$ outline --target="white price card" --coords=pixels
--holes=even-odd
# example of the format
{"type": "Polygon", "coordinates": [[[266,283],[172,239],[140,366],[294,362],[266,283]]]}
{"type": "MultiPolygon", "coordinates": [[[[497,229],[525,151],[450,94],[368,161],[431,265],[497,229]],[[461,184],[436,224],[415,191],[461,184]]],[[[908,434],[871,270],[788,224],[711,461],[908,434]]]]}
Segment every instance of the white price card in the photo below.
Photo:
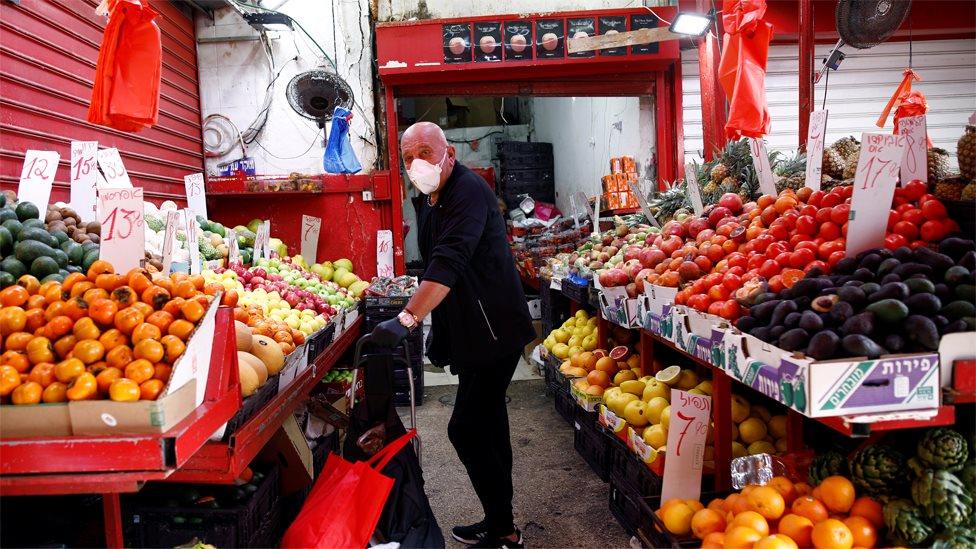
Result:
{"type": "Polygon", "coordinates": [[[817,191],[821,189],[822,175],[822,165],[828,110],[816,110],[809,115],[808,132],[806,145],[807,159],[805,177],[805,186],[817,191]]]}
{"type": "Polygon", "coordinates": [[[255,238],[254,250],[253,255],[255,260],[260,257],[266,259],[270,259],[271,255],[270,242],[270,220],[265,220],[258,228],[255,238]]]}
{"type": "Polygon", "coordinates": [[[237,235],[235,230],[229,228],[226,238],[228,249],[228,266],[241,263],[239,247],[237,235]]]}
{"type": "Polygon", "coordinates": [[[599,217],[600,209],[601,195],[597,194],[595,198],[595,202],[594,207],[591,213],[591,218],[593,226],[593,234],[597,234],[600,232],[599,225],[599,217]]]}
{"type": "Polygon", "coordinates": [[[98,151],[96,156],[98,165],[104,175],[107,187],[133,187],[117,148],[106,148],[98,151]]]}
{"type": "Polygon", "coordinates": [[[19,202],[32,202],[41,213],[42,219],[50,200],[51,191],[61,155],[55,151],[48,151],[26,150],[25,157],[17,193],[19,202]]]}
{"type": "Polygon", "coordinates": [[[704,212],[704,207],[697,181],[697,172],[693,163],[686,164],[686,187],[688,197],[696,216],[700,216],[704,212]]]}
{"type": "Polygon", "coordinates": [[[321,218],[307,215],[303,215],[301,227],[301,245],[300,250],[302,256],[308,264],[312,264],[316,262],[321,225],[321,218]]]}
{"type": "Polygon", "coordinates": [[[704,395],[698,395],[675,389],[671,389],[671,406],[667,444],[667,454],[664,469],[661,502],[676,498],[697,500],[700,495],[704,452],[711,413],[711,397],[704,395]]]}
{"type": "Polygon", "coordinates": [[[905,136],[904,152],[900,168],[900,180],[902,186],[913,180],[927,181],[928,176],[927,165],[927,136],[926,115],[901,118],[899,122],[898,134],[905,136]]]}
{"type": "Polygon", "coordinates": [[[391,278],[395,276],[394,272],[393,257],[393,238],[392,231],[388,230],[377,230],[377,276],[391,278]]]}
{"type": "Polygon", "coordinates": [[[133,268],[141,267],[145,256],[144,210],[143,188],[112,188],[98,188],[98,209],[101,219],[99,258],[112,264],[117,272],[126,272],[133,268]]]}
{"type": "Polygon", "coordinates": [[[906,136],[875,133],[863,133],[857,168],[854,181],[846,247],[847,256],[853,256],[864,250],[883,247],[887,223],[906,141],[906,136]]]}
{"type": "Polygon", "coordinates": [[[760,138],[748,138],[750,147],[750,152],[757,175],[760,188],[763,194],[775,196],[777,195],[774,175],[770,164],[765,142],[760,138]]]}
{"type": "Polygon", "coordinates": [[[197,224],[194,212],[188,208],[183,210],[184,217],[186,228],[186,241],[189,253],[189,273],[192,275],[200,274],[201,270],[201,263],[198,238],[197,224]]]}
{"type": "Polygon", "coordinates": [[[164,235],[164,239],[162,249],[162,262],[163,266],[162,273],[168,276],[171,272],[173,251],[173,247],[179,225],[179,220],[180,214],[174,210],[170,210],[166,212],[166,217],[164,235]]]}
{"type": "Polygon", "coordinates": [[[72,207],[79,215],[83,221],[94,221],[96,217],[96,200],[97,168],[96,163],[97,141],[71,141],[70,187],[70,202],[72,207]]]}
{"type": "Polygon", "coordinates": [[[631,191],[635,196],[643,212],[649,223],[656,227],[660,228],[660,226],[650,209],[649,205],[643,193],[634,182],[628,182],[628,185],[631,191]]]}
{"type": "Polygon", "coordinates": [[[196,215],[202,216],[204,219],[208,219],[206,199],[203,173],[197,173],[184,176],[184,180],[188,209],[192,211],[196,215]]]}

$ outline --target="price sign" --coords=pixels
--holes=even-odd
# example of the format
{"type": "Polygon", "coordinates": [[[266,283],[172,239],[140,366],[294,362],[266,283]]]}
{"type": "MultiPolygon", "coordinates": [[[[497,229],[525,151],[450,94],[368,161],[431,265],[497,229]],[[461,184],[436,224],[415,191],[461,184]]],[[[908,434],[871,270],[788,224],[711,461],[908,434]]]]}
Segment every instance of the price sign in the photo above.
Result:
{"type": "Polygon", "coordinates": [[[760,188],[763,194],[777,196],[773,171],[770,165],[765,143],[761,138],[749,138],[750,152],[752,157],[754,166],[756,170],[760,188]]]}
{"type": "Polygon", "coordinates": [[[671,395],[670,427],[668,432],[666,461],[665,462],[661,501],[666,501],[674,498],[698,500],[700,493],[704,451],[711,412],[711,398],[706,395],[698,395],[672,388],[671,395]]]}
{"type": "Polygon", "coordinates": [[[863,133],[861,147],[854,182],[846,249],[847,256],[853,256],[864,250],[883,247],[887,222],[906,142],[906,136],[875,133],[863,133]]]}
{"type": "Polygon", "coordinates": [[[204,177],[202,173],[197,173],[184,176],[184,180],[187,199],[188,208],[196,215],[202,216],[204,219],[208,219],[207,210],[206,198],[204,186],[204,177]]]}
{"type": "Polygon", "coordinates": [[[820,190],[822,178],[822,165],[828,110],[816,110],[810,114],[806,147],[807,155],[805,178],[805,186],[815,191],[820,190]]]}
{"type": "Polygon", "coordinates": [[[631,182],[628,182],[628,187],[635,196],[645,216],[650,224],[659,228],[660,226],[650,209],[646,199],[644,195],[635,183],[631,182]]]}
{"type": "Polygon", "coordinates": [[[71,141],[70,189],[70,202],[72,207],[79,215],[83,221],[92,221],[96,219],[96,200],[97,168],[96,163],[97,141],[71,141]]]}
{"type": "Polygon", "coordinates": [[[906,117],[899,120],[898,134],[905,136],[904,152],[900,168],[900,176],[901,186],[913,180],[927,181],[928,174],[927,167],[927,130],[925,114],[920,116],[906,117]]]}
{"type": "Polygon", "coordinates": [[[226,237],[228,249],[228,265],[231,265],[241,263],[240,253],[236,231],[229,229],[226,237]]]}
{"type": "Polygon", "coordinates": [[[591,218],[593,226],[593,234],[599,234],[599,217],[601,196],[599,193],[595,198],[595,202],[593,211],[591,211],[591,218]]]}
{"type": "Polygon", "coordinates": [[[43,215],[50,200],[51,191],[60,158],[59,152],[53,151],[46,151],[26,150],[24,161],[18,189],[18,200],[33,203],[43,215]]]}
{"type": "Polygon", "coordinates": [[[164,240],[162,248],[162,259],[163,267],[162,271],[164,275],[169,275],[171,271],[173,250],[173,245],[179,225],[179,213],[173,209],[167,212],[164,236],[164,240]]]}
{"type": "Polygon", "coordinates": [[[98,193],[98,210],[100,214],[100,245],[99,258],[111,263],[118,272],[126,272],[130,269],[140,267],[145,257],[145,237],[143,213],[143,188],[99,188],[98,193]]]}
{"type": "Polygon", "coordinates": [[[317,252],[321,225],[321,218],[305,215],[303,215],[301,229],[301,254],[308,264],[316,263],[317,252]]]}
{"type": "Polygon", "coordinates": [[[686,164],[686,186],[688,196],[696,216],[700,216],[704,212],[704,207],[700,191],[697,180],[697,173],[693,163],[686,164]]]}
{"type": "Polygon", "coordinates": [[[106,148],[98,151],[96,156],[98,165],[104,175],[107,187],[132,187],[130,179],[117,149],[115,148],[106,148]]]}
{"type": "Polygon", "coordinates": [[[186,228],[186,241],[189,253],[189,273],[192,275],[200,274],[201,270],[200,254],[199,247],[197,225],[194,212],[189,209],[184,209],[183,211],[186,228]]]}
{"type": "Polygon", "coordinates": [[[388,230],[377,230],[377,276],[390,278],[394,278],[393,255],[393,240],[392,231],[388,230]]]}
{"type": "Polygon", "coordinates": [[[254,259],[261,257],[265,259],[270,259],[271,250],[270,249],[270,221],[266,220],[262,224],[258,226],[255,238],[254,251],[253,253],[254,259]]]}

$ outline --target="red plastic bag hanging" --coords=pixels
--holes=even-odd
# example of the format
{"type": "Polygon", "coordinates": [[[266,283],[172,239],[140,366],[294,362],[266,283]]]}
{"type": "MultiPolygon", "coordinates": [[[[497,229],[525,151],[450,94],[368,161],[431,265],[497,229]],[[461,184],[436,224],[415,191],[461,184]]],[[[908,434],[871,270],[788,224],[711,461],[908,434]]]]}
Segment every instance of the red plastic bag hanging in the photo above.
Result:
{"type": "MultiPolygon", "coordinates": [[[[894,126],[894,135],[899,132],[899,122],[901,118],[922,115],[926,113],[928,109],[927,101],[923,93],[912,89],[912,82],[923,80],[920,76],[909,67],[903,71],[903,79],[886,105],[876,123],[877,127],[884,127],[891,110],[895,109],[893,120],[894,126]]],[[[930,149],[933,145],[930,137],[926,135],[927,145],[930,149]]]]}
{"type": "Polygon", "coordinates": [[[110,13],[99,54],[88,117],[89,122],[108,126],[127,131],[137,131],[155,124],[158,119],[158,103],[161,74],[161,34],[154,20],[158,13],[138,0],[110,0],[106,3],[110,13]]]}
{"type": "Polygon", "coordinates": [[[739,0],[734,3],[728,1],[723,15],[724,35],[724,46],[719,67],[719,80],[729,101],[729,112],[725,131],[728,139],[737,139],[743,136],[759,138],[768,133],[770,126],[770,119],[766,101],[765,80],[769,46],[773,33],[773,26],[763,19],[767,8],[765,0],[739,0]]]}
{"type": "Polygon", "coordinates": [[[366,546],[378,522],[394,481],[380,472],[386,465],[416,434],[416,430],[411,430],[395,440],[367,461],[352,463],[335,454],[329,455],[323,471],[306,500],[301,511],[286,532],[281,542],[281,548],[360,548],[366,546]]]}

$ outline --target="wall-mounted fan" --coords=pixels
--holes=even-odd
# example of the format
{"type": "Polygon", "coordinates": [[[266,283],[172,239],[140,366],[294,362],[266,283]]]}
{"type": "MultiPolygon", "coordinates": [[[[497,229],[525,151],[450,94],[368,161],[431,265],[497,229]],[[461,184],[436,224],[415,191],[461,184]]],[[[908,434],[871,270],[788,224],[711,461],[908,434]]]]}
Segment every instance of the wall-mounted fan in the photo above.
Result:
{"type": "Polygon", "coordinates": [[[823,61],[823,65],[814,78],[816,83],[829,70],[837,70],[845,57],[841,49],[846,44],[858,49],[869,49],[887,40],[902,25],[910,10],[912,0],[839,0],[836,7],[835,20],[840,39],[823,61]]]}
{"type": "Polygon", "coordinates": [[[343,107],[351,110],[354,100],[353,92],[350,86],[343,79],[333,72],[321,69],[316,69],[301,73],[293,77],[286,88],[286,97],[291,107],[300,115],[311,120],[315,120],[319,128],[323,128],[326,122],[331,121],[335,107],[343,107]]]}

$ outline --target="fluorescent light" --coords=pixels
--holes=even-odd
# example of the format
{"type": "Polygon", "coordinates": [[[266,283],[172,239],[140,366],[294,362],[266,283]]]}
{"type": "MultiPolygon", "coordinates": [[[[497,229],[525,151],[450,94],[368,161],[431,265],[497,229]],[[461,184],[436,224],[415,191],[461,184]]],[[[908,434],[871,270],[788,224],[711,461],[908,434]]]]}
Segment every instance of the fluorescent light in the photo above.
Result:
{"type": "Polygon", "coordinates": [[[712,16],[694,13],[679,12],[669,27],[670,32],[690,36],[702,36],[708,32],[713,20],[712,16]]]}

